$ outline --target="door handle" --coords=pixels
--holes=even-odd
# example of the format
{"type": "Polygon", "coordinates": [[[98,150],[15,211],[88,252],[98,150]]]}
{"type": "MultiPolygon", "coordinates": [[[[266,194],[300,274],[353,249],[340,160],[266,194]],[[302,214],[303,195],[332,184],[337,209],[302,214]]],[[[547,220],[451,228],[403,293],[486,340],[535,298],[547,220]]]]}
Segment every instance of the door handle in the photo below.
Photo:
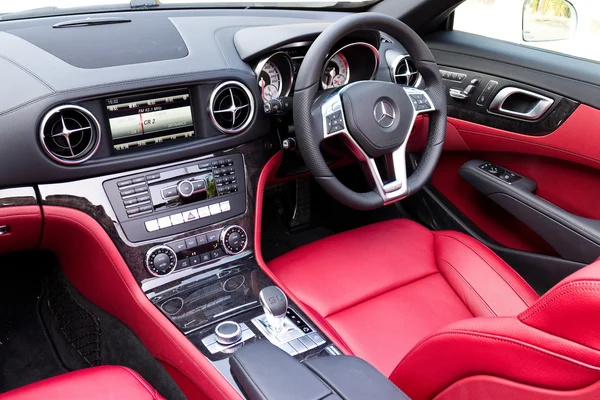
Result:
{"type": "Polygon", "coordinates": [[[489,111],[492,113],[500,114],[516,118],[531,120],[535,120],[541,118],[552,105],[554,100],[546,96],[526,90],[514,87],[506,87],[498,92],[490,104],[489,111]]]}

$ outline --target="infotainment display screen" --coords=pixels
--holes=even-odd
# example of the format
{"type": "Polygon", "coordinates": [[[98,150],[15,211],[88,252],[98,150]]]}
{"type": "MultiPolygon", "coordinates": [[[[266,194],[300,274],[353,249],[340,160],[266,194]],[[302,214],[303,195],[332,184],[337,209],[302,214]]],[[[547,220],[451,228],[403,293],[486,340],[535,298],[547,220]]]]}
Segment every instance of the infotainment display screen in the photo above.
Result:
{"type": "Polygon", "coordinates": [[[180,89],[140,95],[134,95],[108,99],[106,103],[114,149],[118,151],[141,147],[147,145],[185,139],[194,137],[194,131],[190,95],[187,89],[180,89]]]}

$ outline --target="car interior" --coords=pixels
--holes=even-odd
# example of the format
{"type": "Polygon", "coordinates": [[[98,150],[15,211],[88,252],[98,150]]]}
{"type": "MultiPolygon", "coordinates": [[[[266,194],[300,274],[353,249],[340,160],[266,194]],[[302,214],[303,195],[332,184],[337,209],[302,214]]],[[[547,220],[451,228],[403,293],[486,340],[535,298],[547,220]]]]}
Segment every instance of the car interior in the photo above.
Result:
{"type": "Polygon", "coordinates": [[[586,0],[374,0],[290,2],[188,2],[133,0],[100,5],[30,6],[0,14],[0,266],[4,274],[0,282],[0,400],[75,399],[389,400],[600,399],[600,242],[600,61],[578,55],[587,48],[573,44],[589,30],[600,30],[600,18],[589,23],[586,0]],[[514,13],[515,26],[495,16],[516,41],[470,32],[460,27],[481,14],[460,17],[462,6],[495,11],[501,2],[514,13]],[[555,39],[564,46],[549,49],[555,39]]]}

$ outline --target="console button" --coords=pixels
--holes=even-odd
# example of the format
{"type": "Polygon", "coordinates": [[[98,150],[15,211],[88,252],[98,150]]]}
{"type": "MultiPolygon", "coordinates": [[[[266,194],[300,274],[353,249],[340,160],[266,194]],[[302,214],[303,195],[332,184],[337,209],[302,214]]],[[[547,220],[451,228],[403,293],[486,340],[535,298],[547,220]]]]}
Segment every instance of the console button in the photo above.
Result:
{"type": "Polygon", "coordinates": [[[146,176],[146,180],[149,181],[160,179],[160,174],[151,174],[146,176]]]}
{"type": "Polygon", "coordinates": [[[206,189],[205,181],[203,180],[197,180],[192,182],[193,186],[194,192],[202,191],[202,190],[206,189]]]}
{"type": "Polygon", "coordinates": [[[138,201],[138,199],[134,199],[136,198],[132,199],[124,200],[123,203],[126,207],[137,203],[138,201]]]}
{"type": "Polygon", "coordinates": [[[216,232],[211,232],[207,233],[207,237],[208,243],[210,243],[217,242],[219,238],[219,232],[218,232],[214,231],[216,232]]]}
{"type": "Polygon", "coordinates": [[[224,256],[224,254],[223,250],[219,249],[217,249],[212,251],[211,250],[210,255],[211,259],[216,259],[224,256]]]}
{"type": "Polygon", "coordinates": [[[175,186],[171,186],[173,187],[170,187],[162,189],[162,197],[165,199],[173,198],[178,196],[177,189],[175,186]]]}
{"type": "Polygon", "coordinates": [[[130,216],[137,214],[140,212],[140,209],[136,207],[134,208],[130,208],[126,210],[127,215],[130,216]]]}
{"type": "Polygon", "coordinates": [[[148,232],[152,232],[156,231],[160,229],[157,220],[149,220],[151,221],[146,221],[145,224],[146,229],[148,232]]]}
{"type": "Polygon", "coordinates": [[[211,163],[209,162],[203,162],[198,165],[199,169],[202,170],[210,169],[211,165],[211,163]]]}
{"type": "Polygon", "coordinates": [[[119,187],[121,187],[125,186],[130,185],[132,184],[132,180],[123,180],[125,181],[121,181],[117,183],[118,188],[119,187]]]}
{"type": "Polygon", "coordinates": [[[278,346],[287,353],[292,356],[294,356],[298,354],[298,352],[288,343],[284,343],[278,346]]]}
{"type": "Polygon", "coordinates": [[[146,181],[144,177],[139,177],[132,179],[132,183],[136,184],[137,183],[142,183],[146,181]]]}
{"type": "Polygon", "coordinates": [[[177,252],[178,252],[182,251],[186,249],[186,245],[185,241],[181,240],[180,241],[174,242],[168,245],[177,252]]]}
{"type": "Polygon", "coordinates": [[[122,190],[120,192],[121,196],[123,197],[131,195],[135,193],[135,191],[132,187],[132,189],[128,189],[122,190]]]}
{"type": "Polygon", "coordinates": [[[147,192],[148,189],[147,186],[139,186],[134,189],[135,191],[135,193],[142,193],[147,192]]]}
{"type": "Polygon", "coordinates": [[[208,243],[207,236],[205,235],[199,235],[195,237],[196,241],[198,245],[199,246],[200,246],[204,245],[208,243]]]}
{"type": "Polygon", "coordinates": [[[219,205],[220,204],[213,204],[209,206],[209,208],[211,215],[216,215],[221,213],[221,209],[219,205]]]}
{"type": "Polygon", "coordinates": [[[200,256],[194,256],[190,258],[189,257],[190,263],[190,265],[193,266],[199,265],[201,261],[200,260],[200,256]]]}
{"type": "Polygon", "coordinates": [[[172,225],[178,225],[184,223],[183,216],[181,213],[176,214],[170,215],[170,220],[171,218],[172,225]]]}
{"type": "Polygon", "coordinates": [[[182,268],[186,268],[190,266],[190,264],[189,259],[184,259],[179,261],[177,267],[181,269],[182,268]]]}
{"type": "Polygon", "coordinates": [[[185,239],[185,244],[188,249],[189,249],[197,247],[196,237],[192,237],[190,238],[185,239]]]}
{"type": "Polygon", "coordinates": [[[184,220],[185,222],[189,222],[195,220],[196,220],[199,218],[197,210],[191,210],[183,212],[184,220]]]}
{"type": "Polygon", "coordinates": [[[153,211],[153,206],[150,204],[144,204],[146,205],[141,205],[139,208],[140,212],[144,212],[153,211]]]}
{"type": "Polygon", "coordinates": [[[301,343],[299,339],[295,339],[289,342],[288,342],[298,353],[302,353],[308,350],[308,348],[304,345],[301,343]]]}
{"type": "Polygon", "coordinates": [[[219,204],[222,212],[226,212],[231,210],[230,203],[229,201],[224,201],[226,202],[222,202],[219,204]]]}
{"type": "Polygon", "coordinates": [[[307,334],[307,336],[318,346],[319,346],[326,343],[323,339],[318,333],[314,332],[307,334]]]}
{"type": "Polygon", "coordinates": [[[204,253],[200,255],[201,259],[201,262],[205,262],[210,261],[211,257],[210,258],[210,253],[204,253]]]}
{"type": "Polygon", "coordinates": [[[306,336],[303,336],[297,339],[310,350],[317,347],[316,343],[315,343],[310,339],[306,336]]]}
{"type": "Polygon", "coordinates": [[[167,228],[172,226],[172,224],[170,219],[167,215],[167,217],[163,217],[158,219],[158,223],[160,228],[162,229],[167,228]]]}
{"type": "Polygon", "coordinates": [[[205,206],[206,207],[202,207],[198,208],[199,217],[202,218],[208,217],[211,215],[210,212],[209,207],[205,206]]]}
{"type": "Polygon", "coordinates": [[[145,202],[150,200],[150,196],[146,195],[142,196],[140,196],[136,198],[137,202],[145,202]]]}

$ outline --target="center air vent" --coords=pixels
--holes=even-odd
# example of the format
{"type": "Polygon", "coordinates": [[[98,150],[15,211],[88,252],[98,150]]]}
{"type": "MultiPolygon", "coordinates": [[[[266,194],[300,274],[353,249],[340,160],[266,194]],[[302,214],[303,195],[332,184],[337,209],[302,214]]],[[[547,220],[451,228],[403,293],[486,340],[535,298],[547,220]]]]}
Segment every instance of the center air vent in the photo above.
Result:
{"type": "Polygon", "coordinates": [[[42,145],[47,154],[54,160],[64,164],[79,164],[91,158],[98,148],[100,143],[100,127],[95,117],[87,110],[81,107],[73,105],[65,105],[54,108],[45,115],[41,125],[40,132],[42,145]]]}
{"type": "Polygon", "coordinates": [[[392,72],[394,81],[398,84],[409,86],[417,86],[421,79],[421,77],[414,64],[411,58],[407,56],[400,56],[396,58],[393,64],[392,72]]]}
{"type": "Polygon", "coordinates": [[[254,113],[254,102],[252,94],[246,86],[236,81],[229,81],[221,84],[213,91],[210,100],[210,114],[213,122],[219,130],[225,133],[238,133],[246,129],[252,120],[254,113]]]}

